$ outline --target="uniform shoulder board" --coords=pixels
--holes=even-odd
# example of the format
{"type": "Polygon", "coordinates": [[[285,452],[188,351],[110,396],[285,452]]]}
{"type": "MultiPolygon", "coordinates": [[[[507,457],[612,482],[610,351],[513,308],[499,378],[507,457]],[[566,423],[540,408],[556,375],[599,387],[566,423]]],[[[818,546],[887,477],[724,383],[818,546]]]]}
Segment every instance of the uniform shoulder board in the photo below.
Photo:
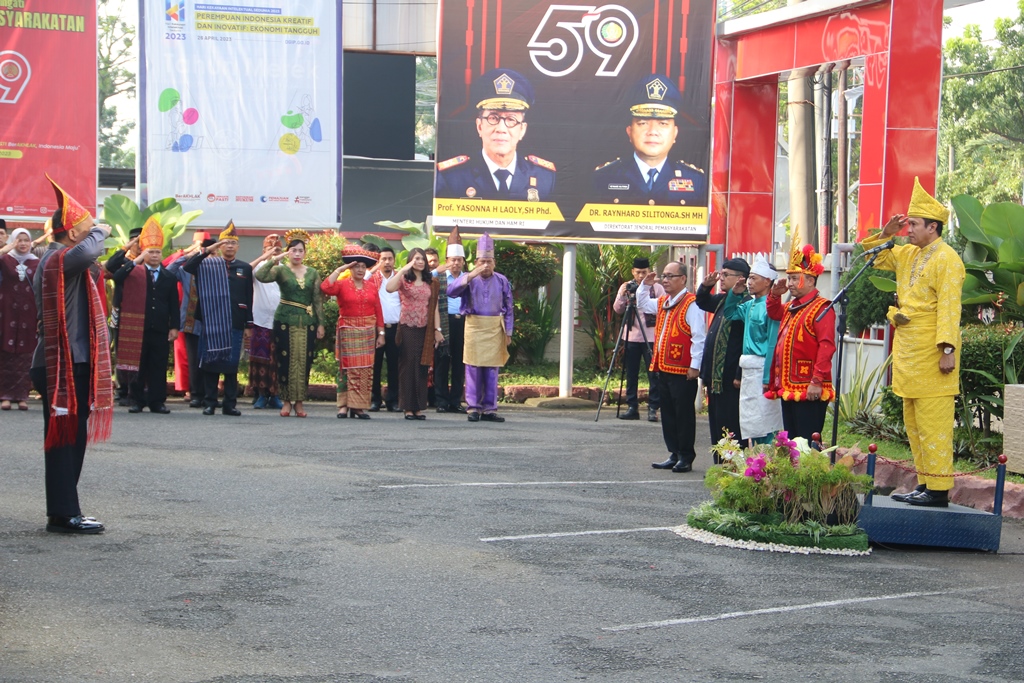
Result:
{"type": "Polygon", "coordinates": [[[541,158],[534,155],[528,155],[527,160],[536,165],[547,169],[555,173],[556,169],[555,164],[547,160],[541,158]]]}
{"type": "Polygon", "coordinates": [[[467,155],[460,155],[438,163],[438,171],[444,171],[467,162],[471,158],[467,155]]]}
{"type": "Polygon", "coordinates": [[[680,163],[699,173],[704,174],[704,170],[695,166],[695,165],[689,163],[684,160],[680,160],[679,163],[680,163]]]}
{"type": "Polygon", "coordinates": [[[596,171],[603,169],[619,161],[621,159],[617,158],[615,159],[607,162],[596,167],[595,170],[596,171]]]}

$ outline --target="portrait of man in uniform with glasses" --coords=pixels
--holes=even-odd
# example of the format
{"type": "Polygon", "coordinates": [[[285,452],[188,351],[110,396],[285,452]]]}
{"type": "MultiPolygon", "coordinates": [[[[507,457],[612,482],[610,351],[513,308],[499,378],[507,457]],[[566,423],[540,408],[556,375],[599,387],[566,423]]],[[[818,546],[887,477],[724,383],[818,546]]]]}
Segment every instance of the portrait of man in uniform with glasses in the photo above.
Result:
{"type": "Polygon", "coordinates": [[[534,201],[549,201],[555,185],[556,168],[554,163],[534,155],[522,155],[517,148],[527,131],[526,114],[534,102],[533,87],[523,75],[510,69],[495,69],[486,73],[475,82],[471,92],[471,99],[477,111],[475,124],[482,146],[480,154],[464,154],[439,162],[435,180],[435,196],[441,198],[470,198],[494,200],[534,201]]]}

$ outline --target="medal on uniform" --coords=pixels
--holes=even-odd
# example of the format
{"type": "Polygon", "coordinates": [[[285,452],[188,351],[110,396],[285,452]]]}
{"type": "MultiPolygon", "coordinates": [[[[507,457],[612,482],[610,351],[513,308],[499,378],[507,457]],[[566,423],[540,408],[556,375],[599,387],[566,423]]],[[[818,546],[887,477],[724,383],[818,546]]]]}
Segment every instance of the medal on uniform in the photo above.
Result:
{"type": "Polygon", "coordinates": [[[532,187],[527,189],[527,200],[531,202],[539,202],[539,192],[536,188],[532,187]]]}
{"type": "Polygon", "coordinates": [[[465,190],[465,196],[471,198],[475,197],[476,193],[476,189],[473,186],[469,187],[465,190]]]}

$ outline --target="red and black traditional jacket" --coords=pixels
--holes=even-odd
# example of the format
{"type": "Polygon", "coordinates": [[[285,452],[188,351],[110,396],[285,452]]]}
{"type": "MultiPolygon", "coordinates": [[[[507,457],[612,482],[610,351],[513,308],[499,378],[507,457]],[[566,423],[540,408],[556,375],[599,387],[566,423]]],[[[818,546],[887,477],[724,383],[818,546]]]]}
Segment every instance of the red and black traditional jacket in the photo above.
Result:
{"type": "Polygon", "coordinates": [[[671,308],[664,307],[671,298],[667,295],[659,297],[654,340],[654,349],[650,370],[672,374],[686,374],[691,366],[691,329],[686,320],[687,311],[694,303],[696,298],[693,293],[688,292],[671,308]]]}
{"type": "Polygon", "coordinates": [[[804,296],[784,304],[779,297],[769,294],[766,304],[769,317],[781,322],[770,375],[769,388],[765,395],[769,399],[779,398],[789,401],[807,401],[807,390],[812,383],[822,386],[821,401],[830,401],[834,396],[832,381],[832,359],[835,352],[835,313],[831,310],[819,321],[814,320],[831,301],[824,298],[815,289],[804,296]]]}

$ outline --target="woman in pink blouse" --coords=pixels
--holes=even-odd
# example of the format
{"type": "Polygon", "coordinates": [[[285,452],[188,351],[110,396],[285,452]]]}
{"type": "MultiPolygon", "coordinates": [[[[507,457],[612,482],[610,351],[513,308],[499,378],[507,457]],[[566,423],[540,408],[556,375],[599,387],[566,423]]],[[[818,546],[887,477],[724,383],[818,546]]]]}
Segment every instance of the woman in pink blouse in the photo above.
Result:
{"type": "Polygon", "coordinates": [[[407,420],[425,420],[426,416],[421,413],[427,406],[428,371],[433,362],[433,352],[437,345],[443,341],[437,304],[439,285],[431,276],[423,249],[415,248],[409,251],[407,264],[386,284],[386,291],[399,293],[401,308],[397,338],[399,347],[399,404],[407,420]]]}

